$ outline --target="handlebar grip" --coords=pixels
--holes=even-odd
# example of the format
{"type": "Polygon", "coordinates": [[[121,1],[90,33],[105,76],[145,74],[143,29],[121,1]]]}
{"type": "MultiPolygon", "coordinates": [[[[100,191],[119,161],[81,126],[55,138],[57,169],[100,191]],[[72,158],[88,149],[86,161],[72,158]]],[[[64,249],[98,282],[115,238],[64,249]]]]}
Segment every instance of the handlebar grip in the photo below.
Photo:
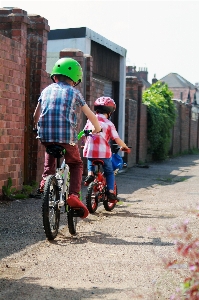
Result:
{"type": "Polygon", "coordinates": [[[81,136],[89,136],[90,134],[91,132],[92,134],[92,130],[83,130],[80,132],[79,133],[77,137],[78,137],[78,141],[79,140],[83,137],[81,136]]]}
{"type": "Polygon", "coordinates": [[[130,147],[131,148],[130,146],[128,149],[124,148],[122,148],[119,150],[126,152],[126,153],[130,153],[131,151],[130,147]]]}

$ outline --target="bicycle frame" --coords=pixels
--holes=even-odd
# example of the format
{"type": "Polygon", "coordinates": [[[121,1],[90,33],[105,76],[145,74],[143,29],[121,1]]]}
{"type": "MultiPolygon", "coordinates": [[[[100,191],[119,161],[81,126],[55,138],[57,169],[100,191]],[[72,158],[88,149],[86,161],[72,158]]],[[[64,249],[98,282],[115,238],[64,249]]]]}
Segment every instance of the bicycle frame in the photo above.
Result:
{"type": "Polygon", "coordinates": [[[60,168],[57,167],[55,176],[58,182],[60,189],[60,195],[59,204],[58,202],[59,207],[63,206],[65,203],[64,198],[67,199],[68,197],[69,189],[70,177],[69,166],[65,163],[65,159],[64,159],[60,168]]]}
{"type": "MultiPolygon", "coordinates": [[[[106,179],[104,175],[104,172],[101,172],[99,163],[98,166],[98,167],[97,171],[94,172],[96,176],[94,180],[95,183],[97,183],[96,190],[102,193],[104,193],[104,189],[106,186],[106,179]]],[[[98,160],[94,160],[93,162],[96,162],[94,161],[98,162],[98,160]]]]}

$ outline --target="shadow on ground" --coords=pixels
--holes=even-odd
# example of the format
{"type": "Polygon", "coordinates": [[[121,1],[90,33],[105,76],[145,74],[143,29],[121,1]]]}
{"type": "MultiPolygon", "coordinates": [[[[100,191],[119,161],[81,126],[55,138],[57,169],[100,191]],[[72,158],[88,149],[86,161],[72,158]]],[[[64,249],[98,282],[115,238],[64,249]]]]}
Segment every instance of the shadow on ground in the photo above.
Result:
{"type": "MultiPolygon", "coordinates": [[[[40,241],[45,241],[46,238],[43,229],[41,208],[42,200],[33,198],[32,199],[20,200],[9,202],[0,202],[0,259],[22,250],[26,247],[34,244],[40,241]]],[[[149,188],[154,185],[159,184],[175,184],[182,180],[187,180],[191,177],[186,176],[186,172],[193,166],[199,165],[199,155],[188,155],[170,159],[163,162],[149,164],[149,168],[141,168],[135,167],[127,169],[126,172],[118,174],[116,178],[119,194],[131,194],[142,188],[149,188]]],[[[121,217],[129,216],[136,218],[168,218],[168,216],[157,216],[143,213],[143,214],[130,213],[128,210],[128,205],[124,204],[123,211],[117,213],[121,217]]],[[[66,216],[65,214],[61,216],[61,224],[67,224],[66,216]]],[[[107,242],[109,237],[102,235],[100,239],[102,243],[103,238],[105,243],[107,242]]],[[[82,194],[85,200],[86,191],[86,187],[82,186],[82,194]]],[[[136,201],[143,201],[142,198],[136,201]]],[[[113,242],[112,238],[109,239],[113,242]]],[[[123,241],[118,241],[122,243],[123,241]]]]}
{"type": "MultiPolygon", "coordinates": [[[[63,288],[58,289],[50,286],[41,286],[37,284],[40,278],[34,278],[28,277],[30,278],[25,278],[18,280],[14,280],[16,281],[6,279],[0,280],[1,291],[0,292],[0,299],[6,299],[25,300],[29,299],[34,300],[58,300],[56,299],[63,300],[70,300],[93,299],[103,299],[105,295],[112,295],[120,293],[126,293],[128,294],[128,290],[124,292],[122,290],[115,288],[104,288],[102,289],[96,286],[96,283],[93,282],[93,287],[90,281],[91,288],[76,288],[77,289],[63,288]],[[12,289],[9,288],[12,287],[12,289]]],[[[131,299],[139,299],[135,297],[139,296],[136,291],[134,293],[131,288],[129,292],[134,295],[131,299]]],[[[69,279],[66,274],[66,281],[69,279]]],[[[110,297],[114,300],[115,298],[110,297]]]]}

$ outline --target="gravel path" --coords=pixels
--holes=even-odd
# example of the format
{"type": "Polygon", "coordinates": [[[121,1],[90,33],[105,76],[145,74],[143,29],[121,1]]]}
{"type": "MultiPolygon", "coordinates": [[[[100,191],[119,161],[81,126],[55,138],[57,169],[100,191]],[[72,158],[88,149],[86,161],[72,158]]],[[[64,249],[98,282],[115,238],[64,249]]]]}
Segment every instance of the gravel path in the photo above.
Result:
{"type": "MultiPolygon", "coordinates": [[[[0,202],[0,300],[62,300],[109,299],[113,300],[122,299],[168,299],[179,285],[180,279],[187,274],[186,264],[182,264],[179,274],[174,270],[168,270],[164,268],[163,259],[171,257],[177,257],[174,241],[167,230],[187,219],[190,219],[190,227],[193,234],[197,236],[198,232],[199,219],[189,210],[197,207],[199,200],[198,179],[199,175],[199,155],[188,155],[157,163],[151,163],[148,168],[132,167],[125,172],[117,175],[118,190],[121,201],[112,212],[106,212],[101,204],[96,213],[83,220],[78,220],[77,237],[70,237],[67,226],[66,215],[61,215],[61,229],[56,239],[51,242],[46,240],[42,226],[41,209],[41,199],[29,199],[10,202],[0,202]]],[[[87,189],[83,187],[84,197],[87,189]]]]}

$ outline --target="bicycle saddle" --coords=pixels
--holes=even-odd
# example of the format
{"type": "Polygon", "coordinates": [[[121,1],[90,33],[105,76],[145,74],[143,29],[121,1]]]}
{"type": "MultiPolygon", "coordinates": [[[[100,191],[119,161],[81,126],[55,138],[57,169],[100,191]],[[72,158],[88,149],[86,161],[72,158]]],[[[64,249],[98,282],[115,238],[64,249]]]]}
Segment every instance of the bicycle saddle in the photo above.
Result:
{"type": "Polygon", "coordinates": [[[104,161],[100,160],[101,159],[97,159],[92,161],[92,165],[104,165],[104,161]]]}
{"type": "Polygon", "coordinates": [[[56,145],[56,144],[54,145],[48,145],[46,148],[46,152],[51,155],[52,155],[56,158],[60,158],[64,156],[66,152],[65,148],[60,145],[56,145]]]}

